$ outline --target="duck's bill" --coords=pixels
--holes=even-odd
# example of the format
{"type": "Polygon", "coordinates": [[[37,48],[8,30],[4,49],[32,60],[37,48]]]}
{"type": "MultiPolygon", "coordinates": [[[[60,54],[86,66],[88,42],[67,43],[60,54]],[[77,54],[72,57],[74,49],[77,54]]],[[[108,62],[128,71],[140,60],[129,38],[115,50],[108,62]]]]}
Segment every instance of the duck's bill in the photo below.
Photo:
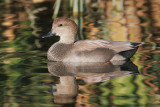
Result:
{"type": "Polygon", "coordinates": [[[55,33],[51,31],[46,34],[41,37],[43,38],[50,37],[54,35],[55,35],[55,33]]]}

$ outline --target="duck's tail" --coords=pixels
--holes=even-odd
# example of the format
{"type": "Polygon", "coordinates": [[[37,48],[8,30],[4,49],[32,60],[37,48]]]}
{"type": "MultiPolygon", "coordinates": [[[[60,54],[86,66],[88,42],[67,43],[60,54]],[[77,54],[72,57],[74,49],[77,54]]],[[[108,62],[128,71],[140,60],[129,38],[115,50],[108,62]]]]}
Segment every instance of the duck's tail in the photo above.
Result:
{"type": "MultiPolygon", "coordinates": [[[[135,42],[130,42],[130,45],[131,49],[129,50],[121,51],[116,54],[111,60],[113,61],[114,60],[124,60],[129,59],[135,54],[139,47],[139,46],[143,44],[143,42],[139,43],[135,42]]],[[[123,48],[123,47],[122,46],[122,48],[123,48]]]]}

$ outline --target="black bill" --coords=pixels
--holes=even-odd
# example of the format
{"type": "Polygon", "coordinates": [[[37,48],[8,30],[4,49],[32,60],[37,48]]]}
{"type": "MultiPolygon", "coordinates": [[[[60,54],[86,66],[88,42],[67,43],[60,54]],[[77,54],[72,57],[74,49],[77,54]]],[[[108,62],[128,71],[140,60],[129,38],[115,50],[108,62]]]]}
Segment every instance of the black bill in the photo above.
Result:
{"type": "Polygon", "coordinates": [[[50,37],[54,35],[55,35],[55,33],[51,31],[46,34],[41,37],[43,38],[50,37]]]}

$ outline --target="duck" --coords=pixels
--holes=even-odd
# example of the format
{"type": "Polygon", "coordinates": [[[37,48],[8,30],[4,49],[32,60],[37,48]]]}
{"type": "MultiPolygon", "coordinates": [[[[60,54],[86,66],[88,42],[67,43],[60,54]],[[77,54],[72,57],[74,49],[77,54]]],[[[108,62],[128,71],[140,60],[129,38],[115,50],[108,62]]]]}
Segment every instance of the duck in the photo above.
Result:
{"type": "Polygon", "coordinates": [[[60,17],[55,19],[52,25],[51,31],[48,33],[42,36],[42,38],[44,38],[52,36],[59,36],[60,38],[60,40],[52,45],[52,46],[48,49],[47,56],[48,61],[53,61],[72,62],[107,62],[117,60],[126,60],[131,58],[136,52],[138,48],[144,42],[135,42],[119,41],[115,41],[99,39],[90,39],[80,40],[76,41],[77,35],[77,31],[78,27],[77,25],[72,19],[64,17],[60,17]]]}

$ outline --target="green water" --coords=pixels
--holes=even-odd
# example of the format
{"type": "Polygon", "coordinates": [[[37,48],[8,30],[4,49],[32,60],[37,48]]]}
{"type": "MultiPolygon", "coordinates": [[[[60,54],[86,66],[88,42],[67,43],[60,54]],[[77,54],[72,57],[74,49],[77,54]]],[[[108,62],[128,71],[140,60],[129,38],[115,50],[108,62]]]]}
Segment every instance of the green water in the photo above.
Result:
{"type": "Polygon", "coordinates": [[[134,2],[128,0],[124,1],[124,5],[121,7],[122,0],[117,5],[114,1],[103,1],[99,2],[95,0],[90,0],[93,2],[87,2],[88,0],[81,2],[79,0],[75,0],[72,6],[72,0],[61,1],[57,16],[60,17],[69,17],[74,19],[78,23],[79,27],[78,39],[89,38],[98,38],[110,40],[116,40],[140,42],[141,41],[146,42],[138,51],[132,59],[128,62],[122,62],[118,64],[111,63],[106,65],[98,63],[55,63],[57,62],[51,63],[47,62],[46,54],[49,47],[60,38],[56,37],[42,39],[41,36],[47,33],[51,29],[53,18],[52,20],[53,14],[56,7],[54,0],[43,1],[37,0],[1,0],[0,3],[0,77],[0,107],[51,107],[55,106],[70,107],[79,107],[83,106],[87,107],[114,107],[118,106],[125,107],[149,107],[153,106],[156,107],[160,106],[160,85],[159,81],[160,71],[160,31],[159,1],[143,0],[140,2],[136,2],[138,0],[133,0],[134,2]],[[76,2],[80,4],[76,5],[75,6],[76,2]],[[39,1],[41,2],[33,2],[35,1],[39,1]]]}

